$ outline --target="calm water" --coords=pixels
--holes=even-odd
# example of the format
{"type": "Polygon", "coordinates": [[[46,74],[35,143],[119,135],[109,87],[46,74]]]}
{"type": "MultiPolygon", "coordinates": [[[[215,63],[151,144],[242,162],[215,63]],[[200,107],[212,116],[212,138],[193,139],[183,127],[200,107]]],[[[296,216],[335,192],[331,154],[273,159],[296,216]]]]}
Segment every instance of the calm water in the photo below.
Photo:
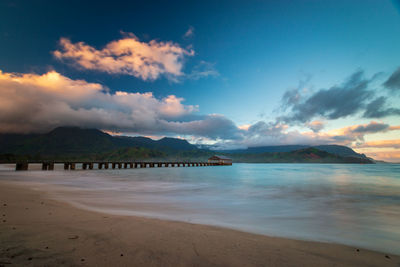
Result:
{"type": "Polygon", "coordinates": [[[400,254],[400,164],[356,165],[326,164],[235,164],[233,166],[213,167],[134,169],[128,170],[73,171],[39,171],[17,172],[4,170],[0,171],[0,180],[23,182],[36,189],[50,191],[51,196],[82,208],[115,214],[136,215],[223,226],[268,235],[340,243],[382,251],[400,254]]]}

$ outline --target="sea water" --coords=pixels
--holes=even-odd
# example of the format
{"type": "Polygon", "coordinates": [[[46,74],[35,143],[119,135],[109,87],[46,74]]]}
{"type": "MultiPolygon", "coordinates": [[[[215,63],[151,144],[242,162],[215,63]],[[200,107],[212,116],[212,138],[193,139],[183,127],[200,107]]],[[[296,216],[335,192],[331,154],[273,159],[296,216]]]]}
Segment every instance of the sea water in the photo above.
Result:
{"type": "Polygon", "coordinates": [[[17,172],[3,168],[0,172],[0,181],[12,181],[25,184],[36,190],[45,190],[51,197],[71,204],[80,208],[112,214],[141,216],[226,227],[266,235],[337,243],[386,252],[400,254],[400,164],[374,164],[368,165],[346,164],[235,164],[231,166],[128,169],[115,170],[57,171],[35,171],[17,172]]]}

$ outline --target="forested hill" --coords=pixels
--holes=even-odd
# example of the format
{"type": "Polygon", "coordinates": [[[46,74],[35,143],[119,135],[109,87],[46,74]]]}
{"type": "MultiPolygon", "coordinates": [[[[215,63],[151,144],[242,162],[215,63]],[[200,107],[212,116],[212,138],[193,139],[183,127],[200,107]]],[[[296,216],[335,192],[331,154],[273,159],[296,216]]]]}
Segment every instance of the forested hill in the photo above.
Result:
{"type": "MultiPolygon", "coordinates": [[[[206,160],[217,152],[207,149],[200,149],[183,139],[171,138],[166,137],[159,140],[155,140],[145,137],[112,136],[97,129],[83,129],[75,127],[60,127],[44,134],[0,134],[0,162],[14,162],[20,160],[145,160],[149,159],[164,160],[206,160]]],[[[347,163],[372,163],[373,161],[347,147],[341,146],[320,146],[312,147],[299,145],[297,146],[279,146],[250,148],[246,150],[219,151],[218,154],[223,154],[231,158],[236,162],[276,162],[347,163]]]]}
{"type": "Polygon", "coordinates": [[[95,153],[128,147],[141,147],[150,149],[167,150],[179,150],[184,151],[197,150],[196,146],[189,144],[186,140],[171,138],[165,138],[158,140],[153,140],[149,138],[143,137],[112,136],[97,129],[84,129],[73,127],[59,127],[46,134],[32,134],[28,135],[18,134],[4,134],[0,135],[0,153],[30,154],[37,153],[48,155],[85,153],[95,153]]]}
{"type": "Polygon", "coordinates": [[[346,146],[336,145],[319,145],[315,146],[305,145],[279,145],[275,146],[268,146],[250,147],[246,149],[228,150],[222,151],[226,153],[237,154],[258,154],[263,153],[286,152],[290,152],[305,149],[311,147],[324,151],[337,155],[346,157],[350,157],[367,158],[364,154],[357,153],[352,149],[346,146]]]}

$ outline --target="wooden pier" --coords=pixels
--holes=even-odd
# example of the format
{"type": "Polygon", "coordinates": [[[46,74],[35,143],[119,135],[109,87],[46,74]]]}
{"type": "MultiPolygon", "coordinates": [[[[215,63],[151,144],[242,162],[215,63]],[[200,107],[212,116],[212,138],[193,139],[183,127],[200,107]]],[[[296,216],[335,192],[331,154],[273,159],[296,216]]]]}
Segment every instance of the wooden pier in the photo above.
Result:
{"type": "Polygon", "coordinates": [[[64,170],[90,170],[113,169],[128,169],[141,168],[180,167],[189,167],[212,166],[221,166],[225,164],[206,162],[113,162],[115,161],[109,162],[48,162],[20,162],[16,163],[15,171],[23,171],[29,169],[29,164],[41,164],[43,170],[54,170],[55,164],[60,164],[64,166],[64,170]]]}

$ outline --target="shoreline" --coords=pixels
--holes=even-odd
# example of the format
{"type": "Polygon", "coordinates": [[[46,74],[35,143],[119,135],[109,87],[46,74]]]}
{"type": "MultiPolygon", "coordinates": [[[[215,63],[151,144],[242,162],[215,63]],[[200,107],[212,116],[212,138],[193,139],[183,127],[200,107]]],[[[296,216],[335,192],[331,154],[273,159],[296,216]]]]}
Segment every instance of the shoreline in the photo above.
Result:
{"type": "Polygon", "coordinates": [[[278,266],[330,266],[334,265],[347,266],[398,266],[400,262],[399,256],[337,244],[295,240],[285,238],[264,236],[221,227],[132,216],[112,215],[83,210],[65,203],[49,199],[45,193],[7,182],[0,182],[0,266],[9,264],[39,266],[75,265],[90,266],[253,266],[259,265],[278,266]]]}

